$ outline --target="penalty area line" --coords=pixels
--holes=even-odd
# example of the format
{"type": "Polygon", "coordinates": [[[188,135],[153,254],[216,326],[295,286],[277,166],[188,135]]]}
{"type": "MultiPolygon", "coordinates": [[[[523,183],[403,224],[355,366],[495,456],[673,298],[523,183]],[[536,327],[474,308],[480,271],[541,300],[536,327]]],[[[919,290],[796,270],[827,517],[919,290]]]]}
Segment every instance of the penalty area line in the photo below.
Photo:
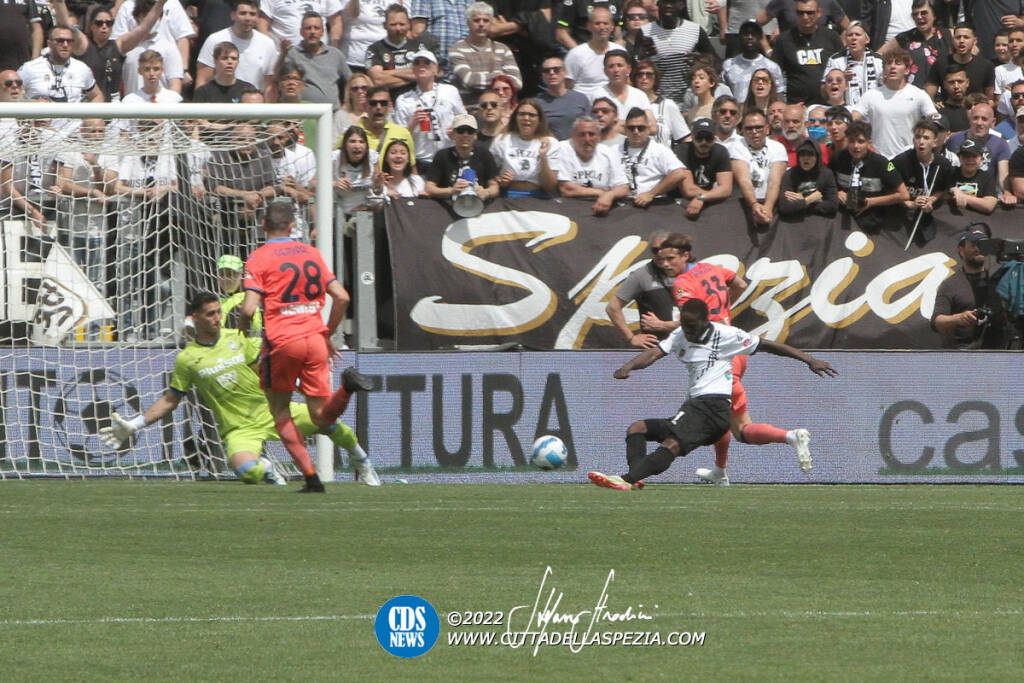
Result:
{"type": "Polygon", "coordinates": [[[374,619],[376,615],[305,615],[303,616],[225,616],[203,617],[104,617],[92,619],[46,619],[0,620],[0,627],[7,626],[85,625],[106,624],[165,624],[188,623],[240,623],[263,622],[302,622],[364,620],[374,619]]]}

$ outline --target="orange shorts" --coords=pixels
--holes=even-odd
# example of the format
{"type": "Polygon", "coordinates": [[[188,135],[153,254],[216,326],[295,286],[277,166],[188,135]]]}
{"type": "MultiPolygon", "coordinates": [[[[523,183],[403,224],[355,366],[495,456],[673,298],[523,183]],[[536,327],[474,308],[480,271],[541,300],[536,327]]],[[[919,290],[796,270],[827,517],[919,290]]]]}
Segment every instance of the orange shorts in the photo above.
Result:
{"type": "Polygon", "coordinates": [[[746,369],[749,356],[743,355],[733,356],[733,366],[732,370],[733,374],[732,398],[732,417],[738,417],[747,411],[747,398],[745,390],[741,382],[742,377],[746,369]]]}
{"type": "Polygon", "coordinates": [[[300,392],[307,396],[324,397],[331,395],[329,358],[325,336],[318,334],[307,336],[288,341],[279,346],[268,348],[265,344],[260,361],[260,376],[262,389],[291,394],[295,389],[298,380],[300,392]]]}

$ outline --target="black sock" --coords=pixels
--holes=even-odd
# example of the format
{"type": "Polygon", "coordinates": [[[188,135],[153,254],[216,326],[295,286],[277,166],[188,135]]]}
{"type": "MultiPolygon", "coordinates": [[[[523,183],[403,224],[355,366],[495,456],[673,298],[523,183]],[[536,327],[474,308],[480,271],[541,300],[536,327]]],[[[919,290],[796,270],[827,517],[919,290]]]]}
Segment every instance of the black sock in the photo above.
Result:
{"type": "Polygon", "coordinates": [[[318,475],[315,471],[314,473],[305,477],[306,483],[312,486],[322,486],[322,483],[318,475]]]}
{"type": "Polygon", "coordinates": [[[666,447],[661,446],[649,455],[639,459],[633,464],[630,467],[629,473],[622,478],[626,481],[632,483],[643,480],[651,476],[662,473],[669,468],[676,456],[666,447]]]}
{"type": "Polygon", "coordinates": [[[646,435],[640,432],[627,434],[626,439],[626,455],[628,467],[632,467],[637,460],[646,456],[646,435]]]}

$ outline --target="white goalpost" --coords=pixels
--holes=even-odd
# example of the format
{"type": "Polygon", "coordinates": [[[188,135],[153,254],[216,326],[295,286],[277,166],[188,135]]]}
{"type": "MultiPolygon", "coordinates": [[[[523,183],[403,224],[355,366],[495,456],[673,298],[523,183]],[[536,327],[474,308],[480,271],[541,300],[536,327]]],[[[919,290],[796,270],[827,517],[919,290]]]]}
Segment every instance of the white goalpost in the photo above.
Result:
{"type": "MultiPolygon", "coordinates": [[[[234,266],[262,242],[261,218],[270,202],[291,202],[297,216],[295,238],[313,240],[341,279],[341,264],[334,261],[333,112],[329,104],[156,104],[0,102],[0,479],[40,476],[162,476],[179,478],[232,477],[210,411],[192,395],[167,419],[140,432],[134,442],[118,450],[103,446],[97,435],[113,411],[132,416],[152,404],[167,388],[175,356],[183,343],[186,301],[201,289],[220,293],[227,309],[239,299],[236,278],[218,264],[234,266]]],[[[316,436],[316,462],[322,480],[334,480],[334,445],[326,436],[316,436]]],[[[293,473],[286,451],[275,441],[266,454],[293,473]]],[[[225,314],[225,328],[235,322],[231,312],[225,314]]]]}

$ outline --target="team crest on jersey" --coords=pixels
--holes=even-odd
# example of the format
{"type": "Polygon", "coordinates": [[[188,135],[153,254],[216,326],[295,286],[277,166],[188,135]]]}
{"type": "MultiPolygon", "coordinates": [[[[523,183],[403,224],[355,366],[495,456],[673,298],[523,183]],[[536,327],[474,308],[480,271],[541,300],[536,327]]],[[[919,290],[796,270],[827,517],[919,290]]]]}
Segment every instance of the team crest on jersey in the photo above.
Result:
{"type": "Polygon", "coordinates": [[[232,370],[221,374],[216,377],[216,381],[225,389],[230,389],[238,382],[237,371],[232,370]]]}
{"type": "Polygon", "coordinates": [[[229,341],[229,348],[233,351],[237,351],[239,347],[238,346],[237,341],[236,343],[233,339],[232,341],[229,341]]]}

